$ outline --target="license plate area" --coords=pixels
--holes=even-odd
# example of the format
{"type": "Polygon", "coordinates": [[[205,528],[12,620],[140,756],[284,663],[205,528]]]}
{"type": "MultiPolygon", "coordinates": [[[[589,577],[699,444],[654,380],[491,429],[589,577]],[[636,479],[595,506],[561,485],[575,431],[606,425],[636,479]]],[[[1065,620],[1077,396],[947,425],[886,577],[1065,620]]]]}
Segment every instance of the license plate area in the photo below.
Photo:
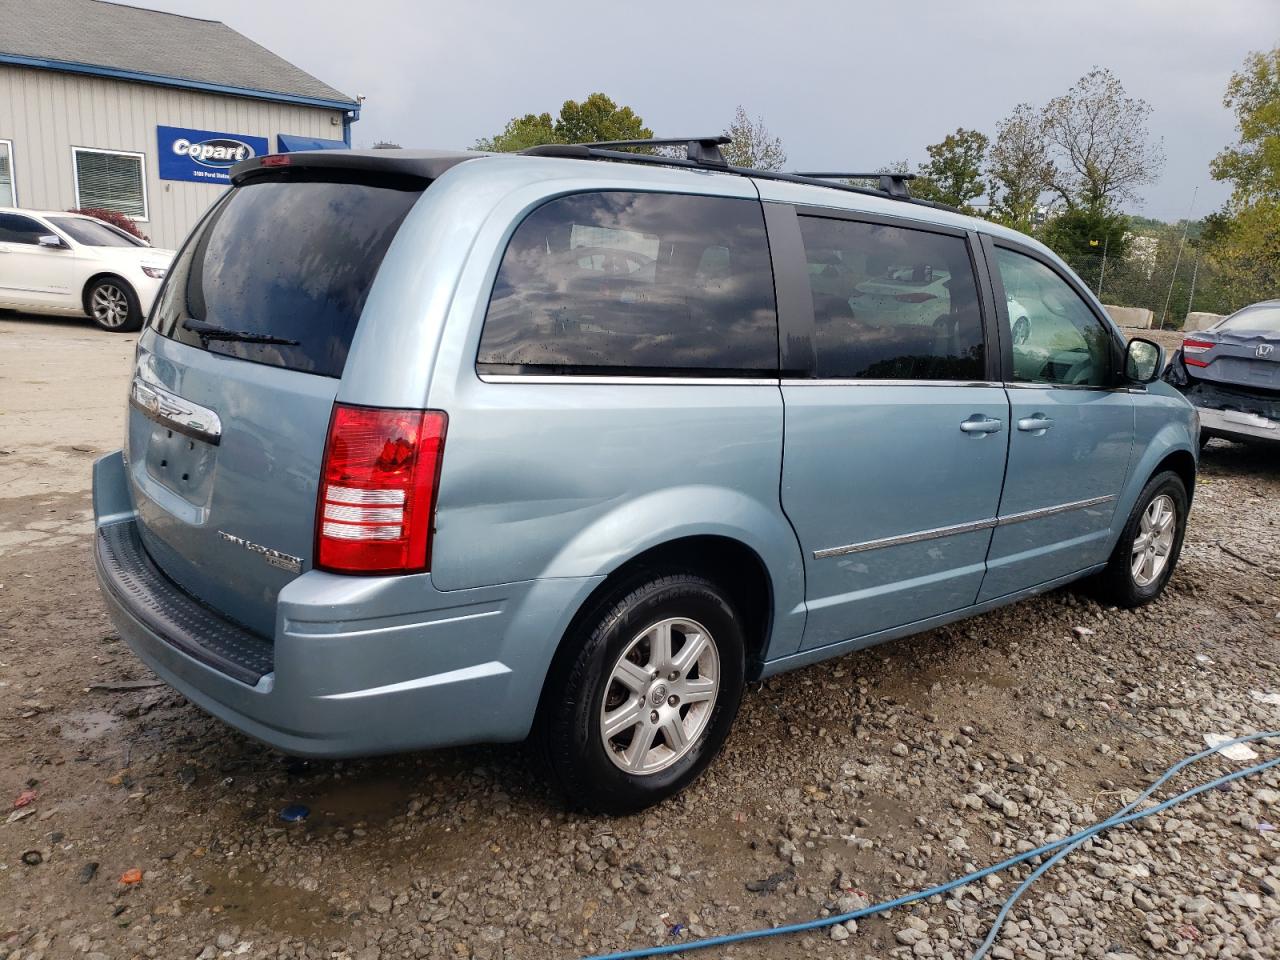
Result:
{"type": "Polygon", "coordinates": [[[150,427],[145,458],[145,469],[149,478],[195,507],[207,508],[211,497],[216,456],[215,448],[201,441],[184,435],[163,425],[147,422],[150,427]]]}

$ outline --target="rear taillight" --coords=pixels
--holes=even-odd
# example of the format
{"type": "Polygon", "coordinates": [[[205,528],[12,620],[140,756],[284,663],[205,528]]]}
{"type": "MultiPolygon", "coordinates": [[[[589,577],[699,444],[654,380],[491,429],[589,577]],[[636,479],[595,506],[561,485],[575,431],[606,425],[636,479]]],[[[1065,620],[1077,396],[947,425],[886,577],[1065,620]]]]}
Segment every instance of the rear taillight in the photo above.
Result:
{"type": "Polygon", "coordinates": [[[365,574],[419,572],[429,568],[435,500],[447,421],[444,412],[359,407],[336,404],[332,415],[322,471],[318,503],[315,567],[333,572],[365,574]]]}
{"type": "Polygon", "coordinates": [[[1192,355],[1203,353],[1214,348],[1215,344],[1191,338],[1185,338],[1183,342],[1183,354],[1185,363],[1197,367],[1205,367],[1209,365],[1208,361],[1201,360],[1192,355]]]}

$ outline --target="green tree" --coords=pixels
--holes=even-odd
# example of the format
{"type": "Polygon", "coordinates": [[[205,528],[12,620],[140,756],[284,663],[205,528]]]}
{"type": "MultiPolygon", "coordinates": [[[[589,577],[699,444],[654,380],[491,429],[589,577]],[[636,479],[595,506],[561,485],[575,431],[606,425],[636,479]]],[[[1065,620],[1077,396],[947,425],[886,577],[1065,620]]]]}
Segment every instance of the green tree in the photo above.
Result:
{"type": "Polygon", "coordinates": [[[736,110],[734,120],[724,132],[733,142],[721,148],[723,155],[730,165],[770,171],[780,171],[786,163],[787,157],[780,138],[772,136],[765,126],[761,117],[752,120],[740,104],[736,110]]]}
{"type": "Polygon", "coordinates": [[[580,143],[601,141],[643,139],[652,137],[653,133],[630,107],[618,105],[604,93],[592,93],[581,102],[566,100],[555,118],[549,113],[523,115],[510,120],[500,134],[475,141],[474,149],[498,152],[513,152],[548,143],[580,143]]]}
{"type": "Polygon", "coordinates": [[[1129,250],[1131,235],[1128,231],[1128,218],[1124,215],[1103,210],[1092,210],[1082,207],[1073,207],[1049,219],[1041,231],[1041,239],[1069,264],[1092,289],[1097,290],[1102,268],[1102,257],[1105,250],[1109,271],[1126,259],[1129,250]]]}
{"type": "Polygon", "coordinates": [[[1280,295],[1280,46],[1268,51],[1249,54],[1242,69],[1231,76],[1223,104],[1236,113],[1239,138],[1237,145],[1225,149],[1212,161],[1211,172],[1215,179],[1232,182],[1233,192],[1225,210],[1211,222],[1204,241],[1231,304],[1237,308],[1250,302],[1280,295]]]}
{"type": "Polygon", "coordinates": [[[1109,70],[1094,67],[1065,94],[1049,101],[1042,113],[1044,135],[1053,150],[1054,165],[1048,183],[1070,208],[1081,207],[1098,214],[1116,208],[1122,201],[1137,199],[1136,188],[1155,181],[1165,159],[1161,146],[1150,141],[1147,124],[1152,109],[1145,101],[1128,96],[1122,84],[1109,70]]]}
{"type": "Polygon", "coordinates": [[[1033,227],[1040,199],[1047,189],[1054,169],[1044,131],[1042,114],[1028,103],[1018,104],[1009,116],[1000,122],[989,152],[987,170],[996,221],[1015,229],[1029,233],[1033,227]]]}
{"type": "Polygon", "coordinates": [[[987,190],[982,174],[988,143],[986,135],[978,131],[959,128],[940,142],[926,147],[930,160],[919,167],[917,179],[911,185],[912,195],[961,208],[967,207],[970,201],[982,196],[987,190]]]}

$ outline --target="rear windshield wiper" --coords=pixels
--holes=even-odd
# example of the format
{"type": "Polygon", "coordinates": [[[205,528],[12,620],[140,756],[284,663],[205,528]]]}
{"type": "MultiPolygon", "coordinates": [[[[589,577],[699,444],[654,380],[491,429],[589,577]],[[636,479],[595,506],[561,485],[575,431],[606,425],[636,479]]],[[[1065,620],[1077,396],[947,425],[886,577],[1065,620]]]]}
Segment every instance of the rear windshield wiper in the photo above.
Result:
{"type": "Polygon", "coordinates": [[[237,331],[191,319],[185,319],[182,323],[183,328],[197,334],[204,340],[219,340],[266,344],[295,346],[300,344],[298,340],[278,337],[247,331],[237,331]]]}

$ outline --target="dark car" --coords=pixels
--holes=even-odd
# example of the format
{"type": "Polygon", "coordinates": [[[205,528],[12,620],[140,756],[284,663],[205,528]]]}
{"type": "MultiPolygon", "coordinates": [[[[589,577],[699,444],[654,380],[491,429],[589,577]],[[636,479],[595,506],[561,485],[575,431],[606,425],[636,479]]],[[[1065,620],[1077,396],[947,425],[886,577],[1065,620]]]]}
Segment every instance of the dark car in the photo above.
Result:
{"type": "Polygon", "coordinates": [[[1188,334],[1170,362],[1164,378],[1178,388],[1197,409],[1200,418],[1202,446],[1214,437],[1242,442],[1280,444],[1280,299],[1256,303],[1241,309],[1206,330],[1188,334]]]}

